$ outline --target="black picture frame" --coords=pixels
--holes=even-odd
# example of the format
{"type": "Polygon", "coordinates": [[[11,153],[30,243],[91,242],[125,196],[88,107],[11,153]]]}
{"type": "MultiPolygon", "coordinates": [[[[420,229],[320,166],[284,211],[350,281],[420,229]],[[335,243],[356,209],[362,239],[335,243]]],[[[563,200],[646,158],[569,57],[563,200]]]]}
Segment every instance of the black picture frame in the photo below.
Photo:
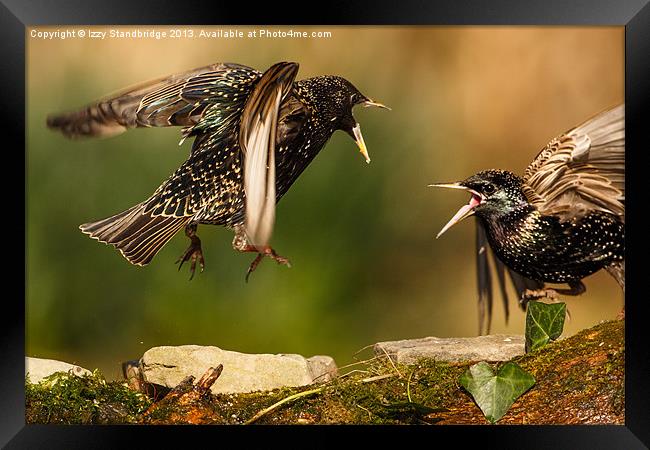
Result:
{"type": "MultiPolygon", "coordinates": [[[[648,194],[642,183],[645,166],[641,159],[650,147],[644,127],[650,101],[650,0],[555,0],[537,1],[497,0],[433,1],[403,0],[394,6],[388,2],[349,2],[269,3],[243,8],[234,2],[213,1],[147,1],[101,0],[46,1],[4,0],[0,6],[0,51],[2,55],[2,101],[0,109],[5,157],[19,155],[25,144],[25,28],[36,25],[117,24],[177,24],[200,25],[238,24],[451,25],[625,25],[625,83],[627,148],[626,166],[627,202],[633,205],[627,212],[626,235],[627,294],[626,311],[626,417],[624,426],[599,426],[383,427],[212,427],[64,426],[26,425],[24,392],[25,304],[8,287],[15,283],[13,276],[5,275],[5,291],[0,331],[3,353],[0,362],[0,444],[9,448],[120,448],[160,439],[169,444],[179,438],[188,448],[195,439],[210,439],[213,446],[229,445],[224,436],[235,437],[238,446],[249,436],[265,440],[279,431],[303,441],[302,445],[313,447],[349,442],[348,434],[359,432],[381,438],[388,432],[415,444],[413,433],[445,433],[455,445],[476,442],[499,448],[619,448],[632,449],[650,447],[650,389],[647,379],[650,374],[650,347],[643,323],[647,317],[641,284],[644,268],[645,244],[642,197],[648,194]],[[344,433],[330,440],[331,430],[344,433]],[[317,432],[319,440],[305,440],[317,432]]],[[[26,187],[22,203],[10,176],[21,171],[18,157],[4,163],[5,213],[10,228],[5,234],[5,243],[21,231],[19,211],[25,216],[26,187]]],[[[430,445],[442,445],[441,436],[428,436],[430,445]]],[[[5,261],[12,264],[14,253],[5,248],[5,261]]],[[[28,174],[26,159],[22,159],[25,178],[28,174]]]]}

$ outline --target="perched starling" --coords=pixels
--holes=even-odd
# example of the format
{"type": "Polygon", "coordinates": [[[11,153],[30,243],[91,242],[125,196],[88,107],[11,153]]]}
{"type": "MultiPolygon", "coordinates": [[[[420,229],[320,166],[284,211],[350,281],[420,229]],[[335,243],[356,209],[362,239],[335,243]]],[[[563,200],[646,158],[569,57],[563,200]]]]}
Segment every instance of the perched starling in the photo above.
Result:
{"type": "Polygon", "coordinates": [[[121,133],[130,128],[182,126],[182,141],[190,136],[194,139],[188,159],[145,201],[109,218],[81,225],[80,229],[94,239],[115,246],[130,263],[141,266],[149,264],[158,251],[182,228],[190,239],[190,246],[176,263],[191,261],[190,272],[193,277],[197,260],[203,272],[204,260],[200,241],[196,234],[198,224],[222,225],[234,230],[233,248],[238,251],[259,253],[247,272],[246,279],[265,255],[287,266],[289,261],[276,253],[269,244],[275,219],[275,205],[323,147],[336,130],[342,130],[352,136],[366,160],[370,161],[359,126],[351,112],[355,105],[386,107],[365,97],[346,79],[336,76],[322,76],[296,81],[298,63],[280,62],[263,73],[239,64],[223,63],[211,65],[146,83],[95,103],[76,112],[52,116],[47,119],[48,127],[60,130],[66,137],[105,136],[121,133]]]}
{"type": "Polygon", "coordinates": [[[479,297],[479,333],[490,329],[492,306],[491,278],[486,243],[491,247],[507,319],[508,309],[505,281],[505,268],[507,268],[523,309],[528,300],[546,297],[554,299],[558,294],[578,295],[586,291],[581,279],[603,268],[613,276],[624,291],[625,153],[624,104],[602,113],[550,141],[527,168],[523,178],[504,170],[486,170],[459,182],[430,185],[469,191],[471,198],[441,230],[438,237],[455,224],[472,215],[477,215],[477,262],[479,297]],[[545,283],[568,283],[568,289],[546,289],[545,283]]]}

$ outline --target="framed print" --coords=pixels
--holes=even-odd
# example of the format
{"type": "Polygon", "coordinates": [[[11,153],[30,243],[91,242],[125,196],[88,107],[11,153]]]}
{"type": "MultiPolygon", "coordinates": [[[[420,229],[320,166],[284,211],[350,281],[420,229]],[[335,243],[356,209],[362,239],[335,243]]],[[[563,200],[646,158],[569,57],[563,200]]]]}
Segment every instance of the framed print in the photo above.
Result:
{"type": "Polygon", "coordinates": [[[643,448],[650,440],[646,429],[648,352],[642,322],[642,199],[643,112],[647,111],[649,9],[645,3],[484,2],[386,5],[333,4],[316,16],[288,6],[270,16],[267,7],[244,13],[232,5],[76,2],[72,5],[8,2],[2,6],[6,132],[15,140],[8,150],[24,149],[25,302],[6,314],[2,394],[7,412],[1,440],[10,448],[32,447],[46,439],[56,449],[72,442],[112,446],[169,432],[163,425],[193,424],[208,433],[333,433],[343,429],[366,434],[441,431],[480,442],[496,438],[503,448],[544,448],[567,439],[577,448],[643,448]]]}

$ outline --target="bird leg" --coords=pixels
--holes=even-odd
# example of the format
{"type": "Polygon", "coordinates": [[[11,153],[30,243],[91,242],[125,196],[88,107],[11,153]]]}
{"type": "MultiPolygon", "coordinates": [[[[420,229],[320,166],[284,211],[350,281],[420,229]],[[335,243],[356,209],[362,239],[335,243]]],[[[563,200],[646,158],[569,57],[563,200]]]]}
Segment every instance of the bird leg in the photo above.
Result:
{"type": "Polygon", "coordinates": [[[185,235],[190,238],[191,242],[184,254],[180,256],[176,263],[177,265],[180,261],[179,270],[186,261],[191,260],[190,271],[191,272],[190,281],[193,277],[195,272],[197,259],[198,260],[202,273],[204,270],[204,259],[202,251],[200,239],[196,236],[197,224],[190,224],[185,227],[185,235]]]}
{"type": "Polygon", "coordinates": [[[540,289],[528,289],[524,290],[522,294],[521,303],[525,305],[530,301],[544,299],[548,299],[552,301],[557,301],[559,298],[558,291],[552,288],[544,288],[540,289]]]}
{"type": "Polygon", "coordinates": [[[265,256],[270,258],[274,260],[279,264],[286,265],[287,267],[291,267],[290,261],[285,257],[281,256],[276,253],[274,249],[269,246],[264,247],[261,252],[256,247],[250,246],[242,252],[258,252],[258,254],[249,267],[245,279],[248,283],[249,275],[256,269],[258,265],[265,256]]]}
{"type": "Polygon", "coordinates": [[[268,257],[274,260],[279,264],[286,265],[287,267],[291,267],[290,261],[285,257],[278,255],[272,247],[266,246],[259,248],[249,243],[246,237],[243,227],[236,228],[236,233],[232,243],[234,249],[240,252],[254,252],[258,254],[249,267],[245,279],[248,283],[249,276],[257,267],[264,257],[268,257]]]}
{"type": "Polygon", "coordinates": [[[586,288],[580,280],[575,280],[568,282],[569,288],[567,289],[560,288],[556,289],[552,288],[534,289],[526,289],[522,294],[521,302],[526,305],[528,301],[537,300],[545,298],[550,300],[551,302],[555,302],[559,301],[559,296],[560,294],[564,295],[575,296],[579,295],[585,292],[586,288]]]}

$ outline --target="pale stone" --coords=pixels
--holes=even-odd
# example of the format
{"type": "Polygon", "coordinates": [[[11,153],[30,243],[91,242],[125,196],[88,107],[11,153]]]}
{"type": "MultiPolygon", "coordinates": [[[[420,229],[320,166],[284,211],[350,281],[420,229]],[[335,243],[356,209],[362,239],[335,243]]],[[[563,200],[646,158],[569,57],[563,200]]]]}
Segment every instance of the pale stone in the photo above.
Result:
{"type": "Polygon", "coordinates": [[[307,359],[308,366],[313,380],[316,383],[323,383],[332,380],[337,376],[338,372],[336,364],[332,357],[324,355],[317,355],[307,359]]]}
{"type": "Polygon", "coordinates": [[[57,372],[70,372],[76,376],[91,375],[90,371],[79,366],[56,360],[27,357],[25,359],[25,374],[29,376],[29,381],[34,384],[39,382],[50,375],[57,372]]]}
{"type": "Polygon", "coordinates": [[[140,369],[145,382],[172,388],[179,384],[185,377],[191,375],[198,379],[205,373],[208,368],[223,364],[223,372],[211,388],[211,393],[238,393],[270,390],[282,387],[297,387],[328,380],[336,371],[336,365],[330,357],[319,356],[308,359],[296,354],[248,354],[230,351],[211,346],[184,345],[155,347],[147,351],[140,360],[140,369]]]}
{"type": "Polygon", "coordinates": [[[453,338],[445,338],[429,337],[417,339],[381,342],[374,345],[374,351],[377,356],[389,355],[393,361],[403,364],[413,364],[422,358],[453,362],[476,361],[506,361],[525,353],[525,337],[520,335],[487,335],[487,336],[453,338]]]}

